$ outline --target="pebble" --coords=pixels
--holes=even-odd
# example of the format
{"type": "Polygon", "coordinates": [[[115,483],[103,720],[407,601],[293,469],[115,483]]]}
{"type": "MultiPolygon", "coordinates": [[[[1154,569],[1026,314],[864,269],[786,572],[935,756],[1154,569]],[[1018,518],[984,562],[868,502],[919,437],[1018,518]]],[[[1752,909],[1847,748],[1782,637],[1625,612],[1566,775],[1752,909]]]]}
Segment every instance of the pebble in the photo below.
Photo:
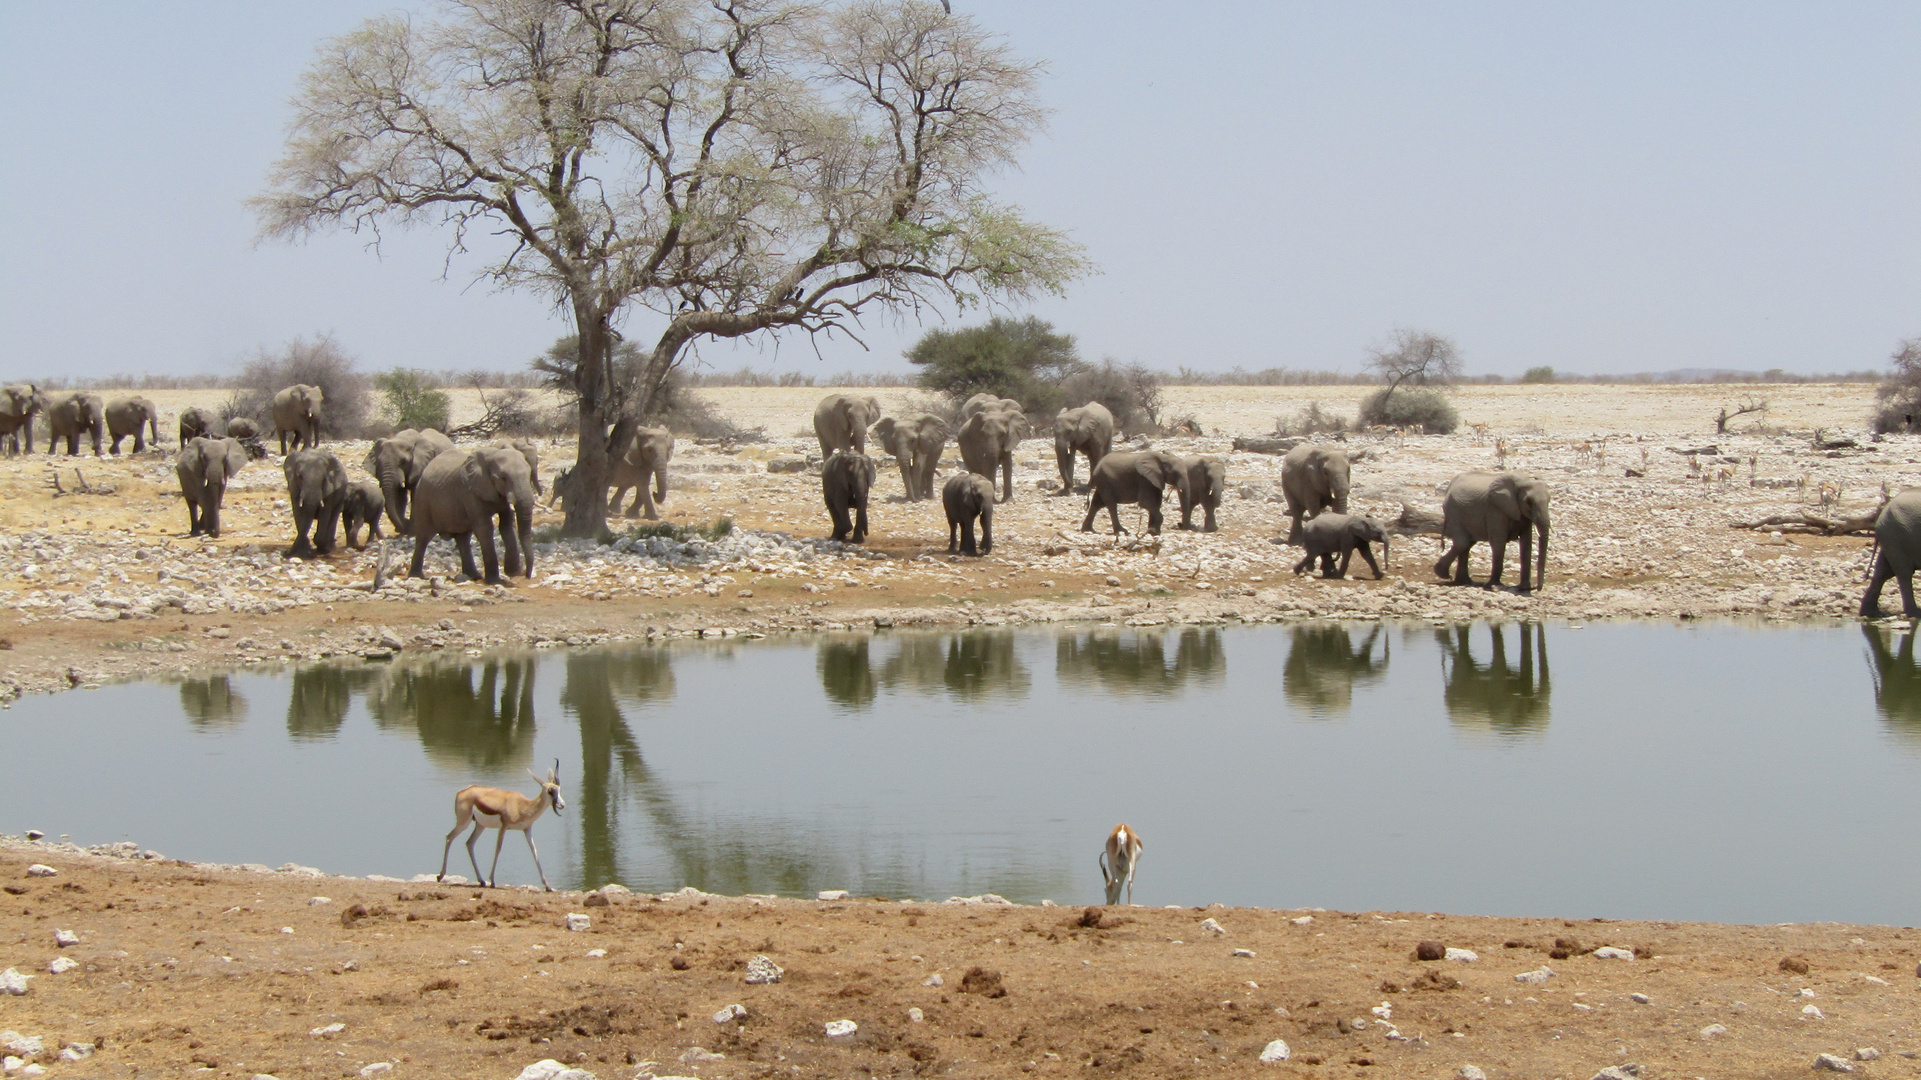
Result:
{"type": "Polygon", "coordinates": [[[1638,1004],[1649,1004],[1651,1000],[1649,996],[1643,993],[1636,992],[1629,995],[1629,999],[1638,1004]]]}
{"type": "Polygon", "coordinates": [[[858,1031],[858,1025],[853,1021],[846,1018],[828,1022],[824,1026],[825,1034],[831,1038],[835,1038],[849,1036],[858,1031]]]}
{"type": "Polygon", "coordinates": [[[1199,926],[1206,932],[1217,935],[1225,935],[1227,932],[1223,926],[1216,920],[1211,917],[1203,920],[1199,926]]]}
{"type": "Polygon", "coordinates": [[[1852,1073],[1856,1071],[1856,1067],[1848,1061],[1836,1055],[1821,1053],[1815,1059],[1811,1068],[1817,1071],[1830,1071],[1840,1073],[1852,1073]]]}
{"type": "Polygon", "coordinates": [[[36,1056],[44,1051],[44,1041],[38,1036],[23,1036],[17,1032],[9,1030],[0,1033],[0,1048],[4,1048],[9,1053],[24,1058],[36,1056]]]}
{"type": "Polygon", "coordinates": [[[80,944],[80,939],[75,932],[65,929],[57,929],[54,934],[54,940],[57,947],[64,948],[80,944]]]}
{"type": "Polygon", "coordinates": [[[571,1068],[553,1059],[543,1059],[524,1068],[514,1080],[597,1080],[593,1073],[571,1068]]]}
{"type": "Polygon", "coordinates": [[[821,901],[843,901],[848,899],[850,895],[849,890],[839,889],[822,890],[817,893],[817,899],[821,901]]]}
{"type": "Polygon", "coordinates": [[[690,1048],[681,1055],[679,1059],[682,1063],[693,1064],[721,1060],[727,1056],[723,1053],[714,1052],[698,1046],[690,1048]]]}
{"type": "Polygon", "coordinates": [[[1471,963],[1478,962],[1480,958],[1474,951],[1461,948],[1447,948],[1444,955],[1444,960],[1471,963]]]}
{"type": "Polygon", "coordinates": [[[323,896],[315,896],[309,898],[308,902],[309,906],[318,906],[332,903],[331,898],[323,896]]]}
{"type": "Polygon", "coordinates": [[[359,1070],[359,1075],[365,1080],[370,1080],[374,1077],[384,1075],[392,1072],[394,1067],[391,1062],[376,1062],[368,1065],[359,1070]]]}
{"type": "Polygon", "coordinates": [[[1632,961],[1635,957],[1631,950],[1610,946],[1606,946],[1594,949],[1590,955],[1598,959],[1616,959],[1632,961]]]}
{"type": "Polygon", "coordinates": [[[28,980],[34,976],[24,975],[11,967],[0,972],[0,992],[12,995],[25,995],[28,991],[28,980]]]}
{"type": "Polygon", "coordinates": [[[1605,1067],[1594,1075],[1590,1080],[1637,1080],[1641,1071],[1640,1067],[1635,1065],[1605,1067]]]}
{"type": "Polygon", "coordinates": [[[43,839],[46,835],[43,831],[36,829],[30,829],[26,831],[25,836],[29,841],[37,841],[43,839]]]}
{"type": "Polygon", "coordinates": [[[1854,1059],[1860,1061],[1873,1061],[1877,1060],[1881,1057],[1881,1053],[1878,1049],[1871,1047],[1857,1048],[1854,1052],[1854,1059]]]}
{"type": "Polygon", "coordinates": [[[745,982],[750,985],[764,985],[777,983],[782,979],[783,971],[774,961],[764,955],[756,955],[750,959],[746,967],[745,982]]]}
{"type": "Polygon", "coordinates": [[[924,1021],[924,1015],[923,1010],[918,1007],[910,1007],[906,1012],[911,1023],[920,1023],[924,1021]]]}
{"type": "Polygon", "coordinates": [[[944,985],[944,980],[941,973],[937,972],[931,974],[923,981],[923,985],[929,987],[938,988],[944,985]]]}
{"type": "Polygon", "coordinates": [[[1459,1080],[1487,1080],[1487,1074],[1480,1067],[1470,1064],[1465,1064],[1458,1069],[1456,1075],[1459,1080]]]}
{"type": "Polygon", "coordinates": [[[1811,1020],[1824,1020],[1824,1015],[1818,1006],[1810,1004],[1803,1007],[1801,1011],[1804,1017],[1811,1020]]]}
{"type": "Polygon", "coordinates": [[[565,920],[566,929],[572,932],[584,932],[589,930],[591,926],[591,918],[585,913],[567,913],[565,920]]]}
{"type": "Polygon", "coordinates": [[[56,958],[50,962],[48,970],[51,974],[61,974],[80,966],[79,962],[69,957],[62,956],[56,958]]]}
{"type": "Polygon", "coordinates": [[[1305,926],[1313,923],[1315,917],[1311,916],[1302,916],[1293,918],[1289,921],[1294,925],[1299,926],[1305,926]]]}
{"type": "Polygon", "coordinates": [[[330,1037],[344,1031],[346,1026],[343,1022],[336,1022],[310,1030],[310,1035],[316,1037],[330,1037]]]}
{"type": "Polygon", "coordinates": [[[1514,975],[1514,982],[1526,984],[1539,984],[1544,983],[1555,974],[1552,970],[1545,967],[1514,975]]]}
{"type": "Polygon", "coordinates": [[[79,1061],[91,1056],[95,1052],[96,1046],[91,1043],[69,1043],[63,1048],[58,1056],[61,1061],[70,1063],[79,1061]]]}
{"type": "Polygon", "coordinates": [[[1264,1064],[1274,1064],[1288,1061],[1291,1053],[1288,1043],[1280,1039],[1275,1039],[1267,1044],[1259,1055],[1259,1061],[1264,1064]]]}
{"type": "Polygon", "coordinates": [[[1232,956],[1238,958],[1255,958],[1257,954],[1254,950],[1245,948],[1235,948],[1232,952],[1232,956]]]}
{"type": "Polygon", "coordinates": [[[716,1024],[726,1024],[736,1019],[745,1017],[747,1013],[745,1006],[737,1003],[726,1006],[714,1014],[713,1019],[716,1024]]]}
{"type": "Polygon", "coordinates": [[[1729,1029],[1726,1026],[1719,1023],[1713,1023],[1699,1030],[1700,1037],[1708,1038],[1725,1035],[1727,1034],[1729,1029]]]}
{"type": "Polygon", "coordinates": [[[590,949],[586,954],[587,957],[596,959],[603,958],[607,955],[607,950],[602,948],[590,949]]]}
{"type": "Polygon", "coordinates": [[[52,877],[57,875],[58,871],[53,867],[37,863],[28,866],[25,874],[29,877],[52,877]]]}

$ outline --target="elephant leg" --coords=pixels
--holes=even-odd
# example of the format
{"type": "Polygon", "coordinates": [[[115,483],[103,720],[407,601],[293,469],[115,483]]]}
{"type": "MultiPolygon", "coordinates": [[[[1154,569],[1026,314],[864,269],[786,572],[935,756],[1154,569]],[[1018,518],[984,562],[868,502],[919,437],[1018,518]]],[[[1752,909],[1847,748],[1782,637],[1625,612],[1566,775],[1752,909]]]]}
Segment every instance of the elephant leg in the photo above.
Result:
{"type": "Polygon", "coordinates": [[[481,549],[484,581],[489,584],[505,584],[500,572],[500,560],[494,537],[494,523],[491,515],[482,515],[473,533],[481,549]]]}
{"type": "Polygon", "coordinates": [[[992,521],[991,513],[984,513],[979,516],[981,537],[980,554],[984,556],[990,554],[993,546],[992,521]]]}
{"type": "Polygon", "coordinates": [[[955,554],[960,552],[960,538],[962,534],[962,522],[956,518],[949,518],[949,546],[947,550],[947,554],[955,554]]]}
{"type": "Polygon", "coordinates": [[[1485,587],[1490,589],[1499,588],[1502,582],[1505,555],[1508,544],[1508,538],[1504,529],[1497,523],[1490,527],[1488,541],[1490,548],[1491,564],[1489,578],[1485,587]]]}
{"type": "Polygon", "coordinates": [[[1290,526],[1286,543],[1290,545],[1296,545],[1301,543],[1301,531],[1303,512],[1300,508],[1290,505],[1289,511],[1290,519],[1290,526]]]}
{"type": "Polygon", "coordinates": [[[1384,576],[1384,572],[1381,566],[1375,559],[1368,544],[1364,543],[1358,545],[1358,551],[1374,575],[1375,580],[1381,580],[1384,576]]]}
{"type": "MultiPolygon", "coordinates": [[[[660,520],[654,493],[643,478],[636,495],[635,500],[635,506],[640,508],[642,517],[647,520],[660,520]]],[[[664,471],[659,484],[664,492],[664,471]]],[[[629,516],[633,516],[631,508],[629,516]]]]}
{"type": "MultiPolygon", "coordinates": [[[[607,513],[612,514],[618,514],[623,500],[628,489],[626,486],[616,486],[607,504],[607,513]]],[[[638,495],[633,503],[633,507],[638,507],[639,500],[638,495]]],[[[631,510],[628,516],[633,516],[631,510]]]]}
{"type": "Polygon", "coordinates": [[[521,551],[515,526],[515,513],[509,509],[500,515],[500,541],[504,574],[509,577],[521,574],[521,551]]]}
{"type": "MultiPolygon", "coordinates": [[[[473,536],[472,531],[456,534],[454,538],[461,564],[461,577],[467,580],[482,580],[482,576],[474,561],[472,546],[473,536]]],[[[491,547],[491,537],[488,542],[491,547]]]]}
{"type": "Polygon", "coordinates": [[[203,535],[218,539],[220,533],[220,515],[222,507],[222,493],[205,495],[201,511],[200,522],[203,535]]]}
{"type": "Polygon", "coordinates": [[[974,528],[974,518],[970,516],[963,519],[959,524],[961,539],[959,550],[961,554],[968,556],[975,556],[979,555],[974,528]]]}
{"type": "Polygon", "coordinates": [[[834,527],[830,538],[836,541],[843,541],[852,529],[852,524],[845,505],[829,503],[830,518],[834,527]]]}
{"type": "Polygon", "coordinates": [[[1354,551],[1354,546],[1350,545],[1343,549],[1338,566],[1338,576],[1344,580],[1347,576],[1354,551]]]}
{"type": "Polygon", "coordinates": [[[1869,583],[1860,604],[1859,615],[1864,618],[1881,618],[1883,613],[1879,605],[1879,597],[1887,580],[1894,574],[1885,549],[1877,554],[1869,583]]]}
{"type": "Polygon", "coordinates": [[[1011,451],[1002,455],[1001,466],[1003,477],[1004,498],[1000,501],[1012,502],[1014,498],[1013,477],[1014,466],[1011,451]]]}
{"type": "Polygon", "coordinates": [[[1163,514],[1161,505],[1158,499],[1146,506],[1148,513],[1148,531],[1150,535],[1159,535],[1161,531],[1163,522],[1163,514]]]}
{"type": "Polygon", "coordinates": [[[110,437],[109,451],[112,456],[119,456],[120,452],[120,443],[126,437],[123,435],[114,435],[110,437]]]}
{"type": "Polygon", "coordinates": [[[1311,566],[1317,557],[1311,550],[1294,567],[1292,572],[1296,575],[1304,574],[1311,566]]]}
{"type": "Polygon", "coordinates": [[[869,531],[868,516],[868,501],[864,499],[857,505],[854,529],[852,538],[854,543],[864,543],[868,536],[869,531]]]}
{"type": "Polygon", "coordinates": [[[1093,532],[1093,520],[1101,506],[1101,499],[1098,489],[1090,498],[1088,509],[1080,531],[1087,532],[1093,532]]]}
{"type": "Polygon", "coordinates": [[[1203,504],[1203,511],[1204,523],[1201,531],[1212,533],[1218,530],[1216,515],[1216,507],[1212,502],[1203,504]]]}
{"type": "Polygon", "coordinates": [[[184,498],[189,518],[189,537],[197,535],[202,531],[202,524],[200,518],[200,508],[193,498],[184,498]]]}
{"type": "Polygon", "coordinates": [[[1519,570],[1519,591],[1524,594],[1530,592],[1533,586],[1540,583],[1531,582],[1533,539],[1532,529],[1528,527],[1528,523],[1524,521],[1519,536],[1519,553],[1520,557],[1519,570]]]}
{"type": "Polygon", "coordinates": [[[1910,619],[1921,619],[1921,607],[1917,606],[1914,596],[1912,580],[1913,570],[1908,572],[1897,574],[1896,579],[1903,602],[1903,615],[1910,619]]]}
{"type": "Polygon", "coordinates": [[[1072,492],[1076,467],[1074,452],[1070,449],[1064,453],[1057,453],[1057,462],[1061,479],[1061,487],[1057,495],[1068,495],[1072,492]]]}
{"type": "Polygon", "coordinates": [[[312,519],[304,504],[296,502],[293,509],[296,529],[296,536],[291,546],[286,553],[286,557],[306,559],[312,556],[314,552],[307,535],[312,519]]]}
{"type": "Polygon", "coordinates": [[[424,578],[424,556],[432,535],[422,530],[415,533],[415,549],[410,565],[408,576],[414,578],[424,578]]]}

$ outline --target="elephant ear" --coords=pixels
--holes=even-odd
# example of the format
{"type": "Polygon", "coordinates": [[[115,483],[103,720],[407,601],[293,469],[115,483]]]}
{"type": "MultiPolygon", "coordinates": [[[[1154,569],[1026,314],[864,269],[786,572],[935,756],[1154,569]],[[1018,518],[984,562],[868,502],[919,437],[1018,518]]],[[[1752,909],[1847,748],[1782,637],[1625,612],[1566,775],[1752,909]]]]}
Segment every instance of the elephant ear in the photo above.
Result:
{"type": "Polygon", "coordinates": [[[1136,465],[1136,470],[1155,490],[1163,490],[1168,478],[1168,469],[1163,461],[1153,456],[1149,456],[1141,459],[1136,465]]]}
{"type": "Polygon", "coordinates": [[[247,463],[248,459],[247,452],[244,446],[239,440],[228,438],[223,441],[225,475],[232,476],[241,470],[247,463]]]}
{"type": "Polygon", "coordinates": [[[1488,497],[1489,504],[1510,519],[1517,520],[1523,516],[1515,491],[1505,485],[1497,484],[1490,487],[1488,497]]]}

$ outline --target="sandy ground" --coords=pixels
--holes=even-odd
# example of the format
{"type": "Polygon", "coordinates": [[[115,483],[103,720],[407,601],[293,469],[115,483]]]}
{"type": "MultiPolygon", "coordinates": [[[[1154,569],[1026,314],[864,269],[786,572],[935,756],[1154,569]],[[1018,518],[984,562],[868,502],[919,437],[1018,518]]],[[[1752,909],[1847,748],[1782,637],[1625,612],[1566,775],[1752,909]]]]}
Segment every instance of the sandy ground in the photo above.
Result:
{"type": "Polygon", "coordinates": [[[51,1076],[512,1077],[546,1059],[601,1077],[1099,1076],[1182,1077],[1208,1075],[1455,1077],[1470,1065],[1489,1078],[1806,1076],[1820,1053],[1872,1077],[1916,1075],[1919,934],[1910,929],[1822,924],[1765,927],[1216,908],[1073,908],[918,900],[727,898],[700,894],[542,893],[97,857],[11,839],[0,842],[0,964],[33,976],[24,996],[0,997],[0,1029],[39,1041],[51,1076]],[[747,985],[747,963],[762,955],[784,971],[776,984],[747,985]],[[1422,941],[1471,952],[1477,960],[1416,960],[1422,941]],[[1289,1059],[1263,1066],[1258,1057],[1278,1039],[1289,1059]],[[73,1043],[93,1048],[81,1061],[56,1060],[73,1043]],[[853,1020],[854,1033],[829,1038],[826,1024],[853,1020]],[[566,929],[570,913],[588,917],[586,930],[566,929]]]}

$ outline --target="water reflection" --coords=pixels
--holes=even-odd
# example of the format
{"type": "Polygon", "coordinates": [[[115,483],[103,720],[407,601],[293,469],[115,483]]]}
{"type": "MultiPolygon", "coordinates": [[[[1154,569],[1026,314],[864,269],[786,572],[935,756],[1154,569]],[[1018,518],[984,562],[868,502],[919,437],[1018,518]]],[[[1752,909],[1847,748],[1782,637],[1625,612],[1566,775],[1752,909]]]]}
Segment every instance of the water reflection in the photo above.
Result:
{"type": "Polygon", "coordinates": [[[203,729],[214,729],[236,725],[246,720],[247,699],[234,689],[227,675],[204,677],[183,679],[180,683],[179,694],[182,709],[192,726],[203,729]]]}
{"type": "Polygon", "coordinates": [[[1012,701],[1027,697],[1031,687],[1031,674],[1019,655],[1013,630],[976,630],[951,634],[909,634],[888,640],[863,636],[826,639],[817,646],[816,665],[826,697],[839,705],[857,708],[869,707],[882,689],[941,694],[960,700],[1000,698],[1012,701]],[[871,659],[872,649],[883,644],[891,650],[877,666],[871,659]]]}
{"type": "Polygon", "coordinates": [[[1877,710],[1896,735],[1907,741],[1921,743],[1921,670],[1915,659],[1915,633],[1909,632],[1899,633],[1891,647],[1888,633],[1873,625],[1863,624],[1862,630],[1869,647],[1868,659],[1873,682],[1877,710]]]}
{"type": "Polygon", "coordinates": [[[1387,637],[1379,623],[1371,625],[1358,646],[1346,625],[1302,625],[1293,631],[1281,678],[1285,701],[1320,720],[1349,712],[1355,687],[1380,680],[1385,676],[1391,653],[1387,637]]]}
{"type": "Polygon", "coordinates": [[[817,648],[816,665],[826,696],[837,704],[854,707],[863,707],[872,703],[877,694],[877,686],[870,659],[870,639],[864,635],[853,639],[834,639],[822,642],[817,648]]]}
{"type": "Polygon", "coordinates": [[[330,665],[316,665],[297,669],[292,677],[286,724],[290,736],[299,741],[320,741],[335,738],[344,723],[356,692],[362,691],[378,679],[378,672],[367,668],[330,665]]]}
{"type": "Polygon", "coordinates": [[[536,725],[533,702],[536,659],[531,656],[510,656],[471,661],[464,657],[434,657],[423,662],[396,664],[383,677],[370,681],[366,706],[377,725],[386,730],[413,728],[431,761],[466,773],[478,769],[517,772],[530,766],[536,725]]]}
{"type": "Polygon", "coordinates": [[[1164,633],[1151,630],[1138,631],[1104,628],[1078,633],[1061,633],[1056,640],[1056,671],[1059,681],[1123,695],[1173,696],[1192,686],[1220,683],[1227,669],[1222,635],[1218,629],[1189,627],[1177,631],[1172,658],[1168,657],[1164,633]]]}
{"type": "Polygon", "coordinates": [[[1470,650],[1471,625],[1435,629],[1435,638],[1441,654],[1444,685],[1443,699],[1451,722],[1461,729],[1482,731],[1509,738],[1543,734],[1549,722],[1551,692],[1544,625],[1535,623],[1489,625],[1492,641],[1491,661],[1484,665],[1475,660],[1470,650]],[[1512,665],[1508,656],[1510,628],[1518,632],[1518,656],[1512,665]]]}

